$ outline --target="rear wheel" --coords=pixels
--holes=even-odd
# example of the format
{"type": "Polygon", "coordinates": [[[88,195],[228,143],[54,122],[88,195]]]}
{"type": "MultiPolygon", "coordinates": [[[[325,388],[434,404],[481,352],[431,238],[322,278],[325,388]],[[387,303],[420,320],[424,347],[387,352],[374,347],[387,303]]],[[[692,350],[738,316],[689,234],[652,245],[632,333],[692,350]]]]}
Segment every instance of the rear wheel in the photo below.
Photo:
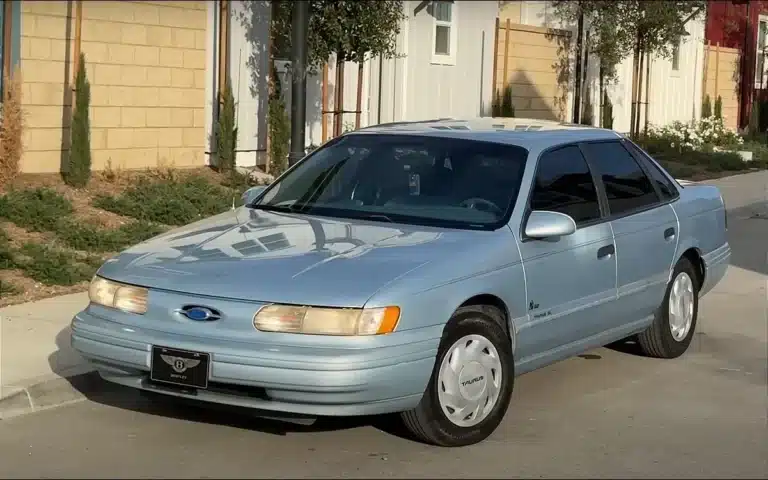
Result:
{"type": "Polygon", "coordinates": [[[687,258],[683,257],[678,262],[673,272],[672,279],[667,287],[664,300],[651,326],[637,336],[638,343],[646,355],[661,358],[676,358],[683,354],[688,348],[692,340],[697,322],[699,289],[697,272],[695,268],[687,258]]]}
{"type": "Polygon", "coordinates": [[[514,382],[514,362],[510,340],[500,323],[504,319],[496,307],[482,306],[469,306],[458,309],[446,326],[430,381],[420,404],[414,409],[401,414],[406,427],[422,441],[441,446],[463,446],[480,442],[493,433],[503,419],[509,404],[514,382]]]}

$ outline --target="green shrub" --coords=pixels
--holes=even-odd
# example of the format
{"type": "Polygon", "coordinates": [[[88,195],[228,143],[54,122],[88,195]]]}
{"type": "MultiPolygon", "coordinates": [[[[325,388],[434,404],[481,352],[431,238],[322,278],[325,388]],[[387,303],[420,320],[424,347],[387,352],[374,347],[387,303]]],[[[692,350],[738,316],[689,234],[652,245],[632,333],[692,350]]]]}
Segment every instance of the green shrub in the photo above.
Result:
{"type": "Polygon", "coordinates": [[[79,250],[95,252],[116,252],[149,239],[162,233],[166,230],[159,225],[143,221],[136,221],[123,225],[117,229],[111,230],[102,229],[91,225],[69,221],[60,223],[57,236],[70,247],[79,250]]]}
{"type": "Polygon", "coordinates": [[[12,191],[0,198],[0,217],[7,219],[18,226],[35,232],[54,231],[60,219],[69,215],[74,211],[70,201],[53,190],[46,188],[31,189],[12,191]]]}
{"type": "Polygon", "coordinates": [[[0,270],[13,268],[15,264],[14,262],[15,256],[7,235],[4,230],[0,230],[0,270]]]}
{"type": "Polygon", "coordinates": [[[237,195],[236,191],[212,184],[202,177],[194,176],[180,179],[167,181],[153,181],[145,178],[119,196],[99,196],[94,201],[94,206],[122,215],[149,222],[171,225],[183,225],[202,218],[223,212],[232,207],[233,200],[237,195]]]}
{"type": "Polygon", "coordinates": [[[236,166],[236,156],[237,134],[238,129],[236,123],[236,109],[230,81],[228,77],[224,91],[220,94],[220,106],[216,130],[217,160],[217,166],[219,171],[223,173],[229,173],[234,171],[236,166]]]}
{"type": "Polygon", "coordinates": [[[709,94],[707,94],[704,99],[703,103],[702,104],[702,110],[701,115],[703,118],[707,118],[712,116],[712,108],[711,99],[709,94]]]}
{"type": "Polygon", "coordinates": [[[718,119],[722,119],[722,96],[718,95],[714,105],[714,116],[718,119]]]}
{"type": "Polygon", "coordinates": [[[270,96],[268,106],[268,115],[270,142],[269,143],[269,173],[276,178],[286,170],[288,165],[288,157],[290,141],[290,122],[285,103],[282,97],[279,77],[273,69],[274,89],[270,96]]]}
{"type": "Polygon", "coordinates": [[[16,286],[6,281],[0,280],[0,298],[1,298],[17,294],[22,292],[22,290],[16,286]]]}
{"type": "Polygon", "coordinates": [[[497,117],[504,118],[511,118],[515,117],[515,109],[512,100],[512,86],[507,86],[501,94],[497,91],[494,94],[492,101],[492,115],[495,119],[497,117]]]}
{"type": "Polygon", "coordinates": [[[60,285],[67,286],[76,284],[90,279],[97,269],[91,262],[82,260],[73,253],[37,243],[27,243],[20,249],[21,257],[17,263],[18,267],[30,278],[46,285],[60,285]]]}
{"type": "Polygon", "coordinates": [[[613,107],[610,99],[607,94],[604,97],[604,102],[602,114],[602,127],[608,129],[612,129],[614,117],[613,116],[613,107]]]}
{"type": "Polygon", "coordinates": [[[90,180],[91,174],[90,124],[89,119],[90,93],[90,84],[86,76],[85,55],[81,53],[75,82],[76,96],[71,128],[71,146],[67,163],[62,174],[64,180],[68,185],[78,188],[85,187],[90,180]]]}

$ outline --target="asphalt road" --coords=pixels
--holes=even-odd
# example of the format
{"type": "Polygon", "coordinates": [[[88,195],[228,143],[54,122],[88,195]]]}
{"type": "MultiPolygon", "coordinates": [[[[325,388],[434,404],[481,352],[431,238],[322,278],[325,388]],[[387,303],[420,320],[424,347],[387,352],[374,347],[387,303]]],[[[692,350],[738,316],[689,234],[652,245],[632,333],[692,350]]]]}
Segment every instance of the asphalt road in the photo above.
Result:
{"type": "Polygon", "coordinates": [[[724,282],[701,302],[698,333],[688,353],[675,361],[647,359],[633,353],[631,344],[616,348],[603,348],[520,377],[506,418],[499,430],[484,443],[458,450],[427,446],[402,437],[389,418],[323,421],[309,428],[254,418],[241,410],[223,411],[149,400],[127,389],[106,386],[87,401],[0,422],[0,477],[115,478],[351,477],[446,478],[469,477],[768,478],[768,429],[765,421],[768,404],[766,257],[767,219],[754,215],[754,209],[741,209],[731,216],[731,240],[734,250],[733,264],[724,282]]]}

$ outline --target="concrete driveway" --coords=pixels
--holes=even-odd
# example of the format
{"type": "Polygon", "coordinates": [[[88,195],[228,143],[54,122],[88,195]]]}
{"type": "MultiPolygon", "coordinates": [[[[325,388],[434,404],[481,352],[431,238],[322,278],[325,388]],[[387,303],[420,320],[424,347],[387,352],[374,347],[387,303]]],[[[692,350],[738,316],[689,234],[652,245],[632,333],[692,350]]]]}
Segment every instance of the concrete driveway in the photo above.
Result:
{"type": "Polygon", "coordinates": [[[768,430],[765,419],[768,406],[768,326],[766,284],[768,216],[763,186],[768,185],[768,172],[746,187],[731,179],[724,180],[723,190],[730,209],[730,238],[735,256],[725,280],[701,302],[698,333],[688,354],[674,361],[654,360],[635,355],[631,345],[600,349],[520,377],[506,419],[498,431],[485,443],[462,449],[446,449],[427,446],[402,438],[389,418],[327,421],[304,428],[250,417],[242,410],[211,410],[164,401],[153,402],[132,391],[107,386],[84,402],[0,422],[0,477],[51,477],[66,478],[209,477],[327,477],[455,478],[459,477],[768,478],[768,430]]]}

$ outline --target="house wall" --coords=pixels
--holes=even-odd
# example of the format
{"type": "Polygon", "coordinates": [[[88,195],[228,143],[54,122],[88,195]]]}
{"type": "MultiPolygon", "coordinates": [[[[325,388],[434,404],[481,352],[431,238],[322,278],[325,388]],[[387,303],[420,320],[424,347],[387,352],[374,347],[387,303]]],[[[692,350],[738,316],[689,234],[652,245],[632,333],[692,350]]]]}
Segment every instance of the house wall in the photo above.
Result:
{"type": "Polygon", "coordinates": [[[379,67],[377,59],[372,60],[369,102],[373,124],[378,122],[379,91],[381,94],[381,122],[406,120],[411,121],[445,117],[477,117],[489,111],[492,92],[493,47],[495,23],[498,12],[498,1],[467,1],[457,0],[453,5],[456,21],[456,52],[454,64],[440,64],[433,62],[433,17],[423,1],[404,1],[407,17],[398,36],[398,50],[405,58],[384,60],[379,67]]]}
{"type": "MultiPolygon", "coordinates": [[[[91,86],[91,144],[93,169],[103,169],[109,162],[113,167],[144,168],[164,163],[178,167],[204,165],[205,136],[206,1],[171,2],[89,1],[82,3],[82,51],[86,58],[86,70],[91,86]]],[[[23,1],[22,6],[21,61],[24,100],[28,126],[25,132],[25,150],[21,167],[23,172],[58,172],[63,158],[68,150],[72,99],[67,85],[74,76],[75,5],[72,1],[23,1]]]]}
{"type": "Polygon", "coordinates": [[[729,128],[734,129],[738,128],[739,98],[739,80],[740,50],[710,45],[705,47],[705,54],[703,87],[704,95],[710,95],[713,110],[715,101],[719,95],[722,99],[724,123],[729,128]]]}

